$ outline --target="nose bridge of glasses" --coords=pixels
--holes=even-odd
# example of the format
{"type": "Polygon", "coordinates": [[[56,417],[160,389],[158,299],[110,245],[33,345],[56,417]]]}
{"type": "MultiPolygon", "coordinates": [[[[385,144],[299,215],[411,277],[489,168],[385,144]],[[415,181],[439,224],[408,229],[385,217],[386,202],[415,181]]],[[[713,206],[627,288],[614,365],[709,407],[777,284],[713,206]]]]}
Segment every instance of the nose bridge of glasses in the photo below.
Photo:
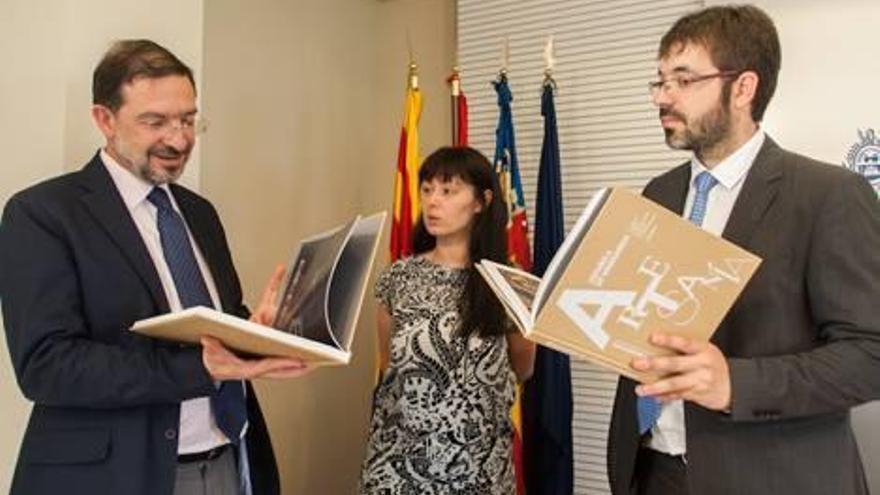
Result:
{"type": "Polygon", "coordinates": [[[681,89],[681,76],[673,76],[660,80],[660,90],[667,93],[672,92],[676,92],[681,89]]]}
{"type": "Polygon", "coordinates": [[[681,76],[670,76],[672,77],[661,78],[649,83],[650,94],[655,97],[663,95],[673,94],[674,93],[679,92],[682,86],[681,81],[681,76]]]}
{"type": "Polygon", "coordinates": [[[198,121],[193,115],[184,115],[167,118],[164,122],[162,128],[163,135],[170,137],[175,135],[179,132],[182,134],[193,134],[196,132],[198,125],[198,121]]]}
{"type": "Polygon", "coordinates": [[[183,124],[183,123],[176,119],[171,119],[166,121],[161,131],[162,136],[167,139],[176,138],[178,135],[185,136],[187,135],[189,131],[183,124]]]}

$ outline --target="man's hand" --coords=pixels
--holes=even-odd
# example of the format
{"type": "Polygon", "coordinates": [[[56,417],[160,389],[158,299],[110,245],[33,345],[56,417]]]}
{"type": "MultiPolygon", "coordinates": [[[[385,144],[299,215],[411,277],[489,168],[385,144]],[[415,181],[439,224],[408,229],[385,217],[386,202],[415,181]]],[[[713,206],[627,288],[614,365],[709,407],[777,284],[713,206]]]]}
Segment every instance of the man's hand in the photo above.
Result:
{"type": "Polygon", "coordinates": [[[637,386],[636,393],[640,396],[654,396],[662,402],[681,399],[693,402],[711,410],[722,411],[729,411],[731,400],[731,386],[729,370],[726,358],[716,346],[708,342],[694,341],[680,336],[655,333],[651,335],[650,343],[676,351],[681,355],[674,356],[637,358],[630,364],[635,370],[643,372],[654,372],[664,377],[656,382],[637,386]]]}
{"type": "Polygon", "coordinates": [[[267,326],[271,326],[274,321],[277,310],[277,297],[279,289],[285,273],[285,269],[283,265],[277,265],[262,295],[259,305],[250,317],[250,321],[267,326]]]}
{"type": "Polygon", "coordinates": [[[216,339],[209,337],[202,337],[201,342],[203,348],[202,357],[204,366],[213,379],[218,381],[260,378],[290,378],[303,376],[312,370],[300,359],[272,357],[252,360],[241,359],[226,348],[216,339]]]}

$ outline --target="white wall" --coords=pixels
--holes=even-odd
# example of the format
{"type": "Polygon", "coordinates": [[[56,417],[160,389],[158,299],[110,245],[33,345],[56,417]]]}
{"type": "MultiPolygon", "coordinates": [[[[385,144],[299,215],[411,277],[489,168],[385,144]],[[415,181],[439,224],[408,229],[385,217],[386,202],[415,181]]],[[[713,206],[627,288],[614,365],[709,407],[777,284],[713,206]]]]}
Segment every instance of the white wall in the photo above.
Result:
{"type": "Polygon", "coordinates": [[[845,0],[834,2],[823,0],[757,0],[756,4],[765,9],[776,22],[782,45],[782,65],[778,89],[766,113],[765,128],[782,146],[831,163],[841,164],[850,148],[858,139],[857,129],[873,128],[880,131],[880,94],[877,83],[880,79],[880,66],[877,62],[878,53],[877,28],[880,17],[880,2],[873,0],[845,0]]]}
{"type": "MultiPolygon", "coordinates": [[[[4,68],[0,74],[0,147],[4,154],[0,172],[0,205],[4,205],[13,193],[39,180],[80,168],[103,142],[90,121],[91,71],[113,39],[148,37],[168,47],[195,70],[199,79],[202,48],[202,0],[156,0],[149,2],[133,0],[0,0],[0,60],[4,60],[4,68]]],[[[15,382],[3,332],[0,338],[0,418],[4,433],[0,446],[0,493],[7,493],[30,406],[23,398],[15,382]]],[[[199,161],[196,153],[189,166],[184,181],[192,186],[198,185],[199,161]]]]}

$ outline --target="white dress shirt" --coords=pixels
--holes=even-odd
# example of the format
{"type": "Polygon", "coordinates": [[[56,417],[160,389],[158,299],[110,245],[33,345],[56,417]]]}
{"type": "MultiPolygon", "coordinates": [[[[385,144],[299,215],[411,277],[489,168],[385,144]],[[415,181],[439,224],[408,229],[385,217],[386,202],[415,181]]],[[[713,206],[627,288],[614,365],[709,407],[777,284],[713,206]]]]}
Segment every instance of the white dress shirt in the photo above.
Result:
{"type": "MultiPolygon", "coordinates": [[[[707,170],[718,180],[718,184],[710,190],[705,213],[701,227],[708,232],[720,236],[723,232],[735,202],[742,188],[745,178],[765,140],[765,133],[760,129],[736,151],[709,170],[695,157],[691,159],[691,181],[684,210],[686,219],[693,206],[695,192],[694,181],[698,174],[707,170]]],[[[676,400],[663,405],[657,422],[651,431],[652,435],[648,446],[652,449],[672,455],[681,455],[686,453],[685,419],[682,400],[676,400]]]]}
{"type": "MultiPolygon", "coordinates": [[[[144,242],[157,272],[171,312],[183,310],[169,267],[166,262],[161,244],[157,223],[157,208],[146,198],[154,186],[117,163],[103,148],[100,155],[103,162],[123,200],[144,242]]],[[[216,425],[212,411],[209,396],[182,401],[180,415],[180,427],[178,439],[178,454],[203,452],[228,442],[227,438],[216,425]]],[[[220,309],[219,299],[215,283],[199,249],[187,225],[187,232],[200,270],[208,289],[214,307],[220,309]]],[[[180,214],[179,208],[167,185],[158,186],[166,190],[171,201],[172,207],[180,214]]]]}

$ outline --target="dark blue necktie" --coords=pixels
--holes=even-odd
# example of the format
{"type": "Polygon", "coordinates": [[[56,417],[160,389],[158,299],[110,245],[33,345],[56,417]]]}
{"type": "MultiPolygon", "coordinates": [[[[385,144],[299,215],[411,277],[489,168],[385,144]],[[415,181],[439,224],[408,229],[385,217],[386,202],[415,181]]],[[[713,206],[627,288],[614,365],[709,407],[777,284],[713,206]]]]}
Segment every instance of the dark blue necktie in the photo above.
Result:
{"type": "MultiPolygon", "coordinates": [[[[213,306],[207,287],[196,260],[183,219],[173,208],[166,192],[158,187],[154,187],[147,198],[157,209],[157,224],[164,256],[174,282],[182,307],[202,306],[209,307],[213,306]]],[[[233,444],[238,444],[247,422],[245,394],[242,381],[223,381],[211,398],[211,404],[217,426],[233,444]]]]}
{"type": "MultiPolygon", "coordinates": [[[[695,194],[693,204],[689,215],[688,220],[697,226],[701,226],[706,212],[709,192],[719,182],[708,171],[704,171],[697,175],[694,181],[695,194]]],[[[653,397],[647,396],[643,397],[639,397],[637,403],[637,409],[639,433],[644,434],[654,426],[659,418],[661,411],[661,405],[659,401],[653,397]]]]}

